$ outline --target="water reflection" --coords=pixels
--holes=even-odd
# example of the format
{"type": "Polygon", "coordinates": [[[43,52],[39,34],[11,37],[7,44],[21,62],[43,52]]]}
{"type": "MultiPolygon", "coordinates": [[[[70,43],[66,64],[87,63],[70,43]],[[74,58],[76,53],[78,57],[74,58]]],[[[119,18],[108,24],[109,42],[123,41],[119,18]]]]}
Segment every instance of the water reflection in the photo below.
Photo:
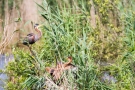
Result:
{"type": "MultiPolygon", "coordinates": [[[[7,55],[0,55],[0,70],[4,70],[6,65],[9,64],[7,63],[13,59],[13,55],[5,56],[7,55]]],[[[3,87],[5,83],[5,80],[8,78],[6,74],[2,73],[0,73],[0,90],[4,90],[3,87]]]]}
{"type": "Polygon", "coordinates": [[[108,71],[105,71],[102,76],[103,77],[101,77],[103,82],[114,83],[118,82],[117,81],[117,80],[114,76],[110,75],[108,71]]]}

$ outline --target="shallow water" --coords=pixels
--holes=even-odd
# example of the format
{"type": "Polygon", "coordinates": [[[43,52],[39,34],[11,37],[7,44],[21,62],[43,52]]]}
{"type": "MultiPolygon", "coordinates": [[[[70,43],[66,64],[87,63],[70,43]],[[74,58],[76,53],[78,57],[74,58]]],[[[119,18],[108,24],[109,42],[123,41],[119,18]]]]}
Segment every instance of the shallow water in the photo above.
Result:
{"type": "Polygon", "coordinates": [[[114,83],[118,82],[117,81],[117,80],[114,76],[110,75],[108,71],[105,71],[102,76],[103,77],[101,77],[103,82],[114,83]]]}
{"type": "MultiPolygon", "coordinates": [[[[13,55],[5,56],[7,55],[0,55],[0,70],[4,70],[6,65],[7,65],[9,61],[11,61],[13,59],[13,55]]],[[[4,90],[3,86],[5,85],[5,82],[8,77],[7,76],[5,73],[0,73],[0,90],[4,90]]]]}

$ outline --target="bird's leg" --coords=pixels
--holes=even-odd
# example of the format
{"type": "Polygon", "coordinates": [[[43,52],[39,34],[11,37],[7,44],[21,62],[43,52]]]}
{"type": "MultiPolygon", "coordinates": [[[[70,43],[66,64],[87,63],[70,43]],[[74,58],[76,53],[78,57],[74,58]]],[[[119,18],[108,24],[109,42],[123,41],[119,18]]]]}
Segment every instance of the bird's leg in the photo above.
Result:
{"type": "Polygon", "coordinates": [[[58,55],[56,51],[55,52],[55,61],[56,59],[55,63],[57,67],[58,61],[58,55]]]}
{"type": "Polygon", "coordinates": [[[43,66],[42,65],[41,63],[32,49],[31,46],[27,45],[32,55],[33,56],[34,56],[37,63],[39,63],[40,66],[39,67],[43,66]]]}
{"type": "Polygon", "coordinates": [[[32,55],[36,57],[35,53],[33,52],[31,46],[28,45],[30,44],[27,45],[32,55]]]}
{"type": "Polygon", "coordinates": [[[58,63],[57,58],[55,55],[56,62],[55,60],[56,65],[56,67],[58,63]]]}

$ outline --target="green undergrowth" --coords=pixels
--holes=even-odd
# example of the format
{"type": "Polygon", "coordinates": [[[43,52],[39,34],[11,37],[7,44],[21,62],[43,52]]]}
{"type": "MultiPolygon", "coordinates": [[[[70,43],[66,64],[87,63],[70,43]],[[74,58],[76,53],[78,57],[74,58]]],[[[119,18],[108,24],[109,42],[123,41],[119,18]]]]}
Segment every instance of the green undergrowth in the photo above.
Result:
{"type": "MultiPolygon", "coordinates": [[[[129,6],[124,6],[120,0],[115,0],[118,1],[113,3],[113,1],[109,2],[109,0],[102,0],[105,2],[101,2],[101,0],[93,0],[96,10],[96,26],[94,29],[91,25],[90,18],[90,14],[89,10],[92,3],[86,0],[84,2],[81,0],[77,0],[80,2],[75,1],[73,5],[66,6],[67,4],[62,1],[56,1],[57,3],[51,0],[47,0],[47,2],[43,1],[43,5],[36,4],[42,9],[39,12],[46,22],[42,22],[42,27],[39,29],[42,29],[43,35],[41,39],[42,43],[39,48],[36,44],[32,45],[32,49],[36,55],[33,56],[28,52],[20,48],[14,50],[14,61],[10,62],[7,67],[7,72],[10,78],[15,78],[8,81],[6,86],[7,90],[22,90],[20,89],[29,90],[46,90],[50,89],[46,87],[46,77],[49,77],[48,73],[45,71],[45,67],[50,66],[55,66],[56,60],[66,62],[66,58],[72,55],[73,61],[72,63],[78,67],[77,77],[78,78],[74,80],[76,84],[76,88],[79,90],[134,90],[135,78],[134,79],[135,73],[134,75],[135,69],[135,55],[134,49],[135,51],[134,38],[134,11],[133,0],[129,1],[129,6]],[[109,76],[111,76],[116,80],[115,82],[107,80],[103,81],[104,72],[109,72],[109,76]],[[78,5],[78,9],[75,8],[74,5],[78,5]],[[112,12],[115,17],[111,18],[112,12]],[[62,5],[59,3],[63,3],[62,5]],[[109,4],[109,8],[107,8],[109,4]]],[[[68,86],[71,80],[73,80],[69,79],[68,86]]]]}

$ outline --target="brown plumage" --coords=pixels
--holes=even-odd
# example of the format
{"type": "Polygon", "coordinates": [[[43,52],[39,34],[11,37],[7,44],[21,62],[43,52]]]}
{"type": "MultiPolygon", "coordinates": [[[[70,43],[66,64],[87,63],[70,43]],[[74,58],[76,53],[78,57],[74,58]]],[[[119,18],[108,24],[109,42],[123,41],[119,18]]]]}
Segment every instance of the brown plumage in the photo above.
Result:
{"type": "Polygon", "coordinates": [[[56,67],[47,67],[45,68],[47,72],[49,72],[51,76],[52,76],[54,81],[58,81],[61,77],[64,71],[71,70],[75,71],[74,70],[76,71],[77,67],[71,63],[72,61],[72,57],[69,57],[67,58],[68,62],[64,63],[61,62],[57,63],[56,67]]]}
{"type": "Polygon", "coordinates": [[[24,38],[23,43],[25,45],[33,44],[38,40],[41,38],[42,34],[42,32],[38,29],[38,25],[40,24],[35,24],[34,27],[35,31],[37,31],[37,34],[31,33],[30,33],[24,38]]]}

